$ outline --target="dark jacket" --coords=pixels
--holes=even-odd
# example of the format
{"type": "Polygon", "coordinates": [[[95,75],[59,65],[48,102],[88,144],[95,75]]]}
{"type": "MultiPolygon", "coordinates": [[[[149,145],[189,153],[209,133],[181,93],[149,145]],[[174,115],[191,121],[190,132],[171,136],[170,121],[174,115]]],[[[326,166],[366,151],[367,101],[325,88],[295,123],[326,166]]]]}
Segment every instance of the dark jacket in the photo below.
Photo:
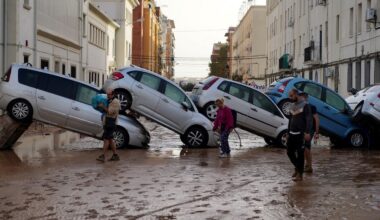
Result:
{"type": "Polygon", "coordinates": [[[299,101],[301,102],[294,103],[291,107],[290,109],[291,113],[291,118],[290,116],[288,131],[291,132],[298,132],[311,134],[313,122],[313,117],[311,107],[308,103],[304,101],[299,101]]]}

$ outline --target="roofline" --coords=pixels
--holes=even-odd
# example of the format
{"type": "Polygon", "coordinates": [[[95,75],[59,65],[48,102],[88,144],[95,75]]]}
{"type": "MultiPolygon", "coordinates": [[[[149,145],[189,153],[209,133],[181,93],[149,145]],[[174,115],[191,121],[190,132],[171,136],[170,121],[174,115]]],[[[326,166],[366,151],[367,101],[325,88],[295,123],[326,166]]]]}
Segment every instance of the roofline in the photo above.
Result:
{"type": "Polygon", "coordinates": [[[120,25],[117,23],[105,13],[102,11],[97,7],[94,4],[90,3],[89,4],[89,9],[94,11],[97,14],[105,21],[109,24],[110,24],[116,27],[116,28],[120,28],[120,25]]]}
{"type": "Polygon", "coordinates": [[[239,22],[239,24],[234,28],[236,28],[235,31],[236,32],[239,28],[242,23],[244,22],[242,22],[245,18],[246,20],[246,18],[251,10],[263,8],[267,8],[267,6],[265,5],[252,5],[247,11],[243,17],[239,22]]]}

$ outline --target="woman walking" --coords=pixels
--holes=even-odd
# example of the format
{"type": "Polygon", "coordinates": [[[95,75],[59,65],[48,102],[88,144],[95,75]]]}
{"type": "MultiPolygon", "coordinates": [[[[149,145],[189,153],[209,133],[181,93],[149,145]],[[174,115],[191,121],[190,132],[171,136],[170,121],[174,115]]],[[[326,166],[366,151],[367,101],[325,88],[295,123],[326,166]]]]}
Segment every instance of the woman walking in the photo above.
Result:
{"type": "Polygon", "coordinates": [[[214,131],[216,131],[220,133],[221,144],[220,149],[221,147],[221,151],[220,158],[225,158],[230,157],[230,149],[228,141],[229,134],[230,134],[234,127],[234,120],[232,112],[230,108],[224,105],[224,100],[221,98],[216,100],[216,104],[218,108],[216,118],[214,122],[214,131]]]}

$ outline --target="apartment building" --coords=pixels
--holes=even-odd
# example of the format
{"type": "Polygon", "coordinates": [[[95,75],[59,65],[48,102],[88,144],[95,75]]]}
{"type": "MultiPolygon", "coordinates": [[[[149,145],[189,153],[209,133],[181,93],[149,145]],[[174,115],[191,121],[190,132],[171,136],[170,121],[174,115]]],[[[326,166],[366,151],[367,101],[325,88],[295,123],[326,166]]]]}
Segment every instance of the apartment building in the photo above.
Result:
{"type": "Polygon", "coordinates": [[[175,22],[172,20],[167,18],[165,15],[161,14],[160,22],[161,28],[160,26],[161,32],[160,31],[161,39],[161,44],[160,48],[161,52],[160,56],[161,60],[161,75],[171,80],[174,76],[175,55],[174,51],[175,47],[175,35],[174,37],[175,22]]]}
{"type": "Polygon", "coordinates": [[[277,0],[267,0],[267,27],[268,41],[267,45],[268,57],[268,68],[266,74],[266,83],[269,84],[280,77],[288,75],[297,75],[326,85],[343,95],[347,96],[351,88],[359,89],[380,81],[380,61],[379,57],[380,41],[380,35],[379,26],[374,15],[380,8],[380,0],[307,0],[303,1],[289,0],[285,1],[277,0]]]}
{"type": "Polygon", "coordinates": [[[228,47],[227,57],[228,61],[227,60],[228,69],[227,67],[228,73],[228,78],[232,79],[233,72],[232,71],[233,53],[233,46],[232,39],[233,35],[236,30],[236,28],[234,27],[229,27],[228,31],[225,35],[228,47]]]}
{"type": "Polygon", "coordinates": [[[266,13],[266,6],[252,5],[248,10],[236,28],[232,35],[232,75],[242,75],[244,83],[245,82],[265,83],[265,73],[267,62],[267,52],[266,13]]]}

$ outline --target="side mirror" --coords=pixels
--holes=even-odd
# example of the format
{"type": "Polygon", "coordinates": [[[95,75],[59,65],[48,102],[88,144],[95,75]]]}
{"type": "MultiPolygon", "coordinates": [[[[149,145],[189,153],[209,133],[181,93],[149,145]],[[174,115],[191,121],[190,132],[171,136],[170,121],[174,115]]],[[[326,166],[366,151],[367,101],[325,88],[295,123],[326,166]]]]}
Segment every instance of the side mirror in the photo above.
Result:
{"type": "Polygon", "coordinates": [[[358,90],[354,88],[351,88],[353,89],[349,89],[351,90],[349,91],[352,95],[356,95],[358,92],[358,90]]]}
{"type": "Polygon", "coordinates": [[[187,102],[182,102],[181,104],[184,110],[187,111],[189,108],[190,110],[190,107],[187,102]]]}

